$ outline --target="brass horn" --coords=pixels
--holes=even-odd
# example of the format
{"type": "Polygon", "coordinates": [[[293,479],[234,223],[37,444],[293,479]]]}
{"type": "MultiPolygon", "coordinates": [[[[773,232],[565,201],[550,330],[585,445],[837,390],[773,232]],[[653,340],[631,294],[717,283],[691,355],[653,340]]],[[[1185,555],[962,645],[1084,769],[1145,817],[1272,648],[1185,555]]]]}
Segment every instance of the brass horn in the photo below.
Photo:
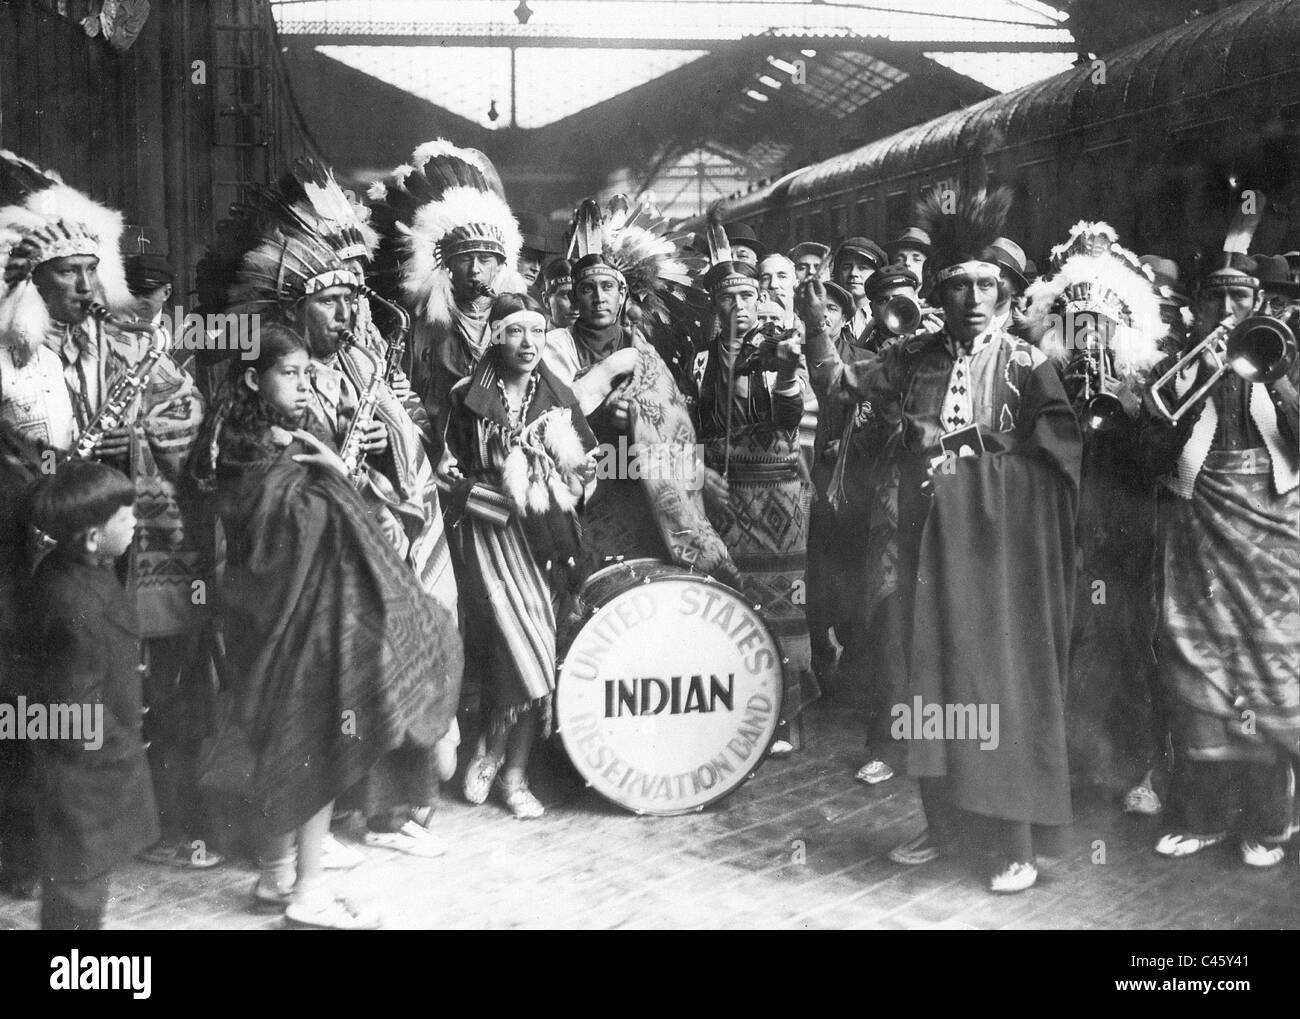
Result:
{"type": "Polygon", "coordinates": [[[896,294],[885,302],[881,314],[881,323],[887,331],[895,335],[907,335],[915,332],[920,325],[923,313],[920,303],[906,294],[896,294]]]}
{"type": "Polygon", "coordinates": [[[1230,317],[1223,320],[1213,331],[1183,354],[1164,374],[1149,385],[1152,403],[1159,414],[1170,424],[1175,424],[1206,397],[1217,381],[1230,369],[1251,383],[1267,383],[1277,381],[1289,371],[1298,356],[1296,336],[1288,321],[1265,315],[1253,315],[1232,326],[1230,317]],[[1214,365],[1210,377],[1197,388],[1176,402],[1164,390],[1179,375],[1195,364],[1206,355],[1214,365]]]}
{"type": "Polygon", "coordinates": [[[1112,431],[1124,423],[1126,416],[1122,403],[1118,397],[1106,389],[1107,382],[1117,382],[1110,369],[1108,353],[1090,336],[1083,358],[1082,372],[1084,405],[1081,423],[1085,429],[1096,432],[1112,431]]]}
{"type": "Polygon", "coordinates": [[[1102,392],[1090,397],[1084,408],[1083,425],[1086,429],[1097,432],[1104,432],[1113,430],[1121,424],[1126,416],[1121,402],[1118,397],[1110,393],[1102,392]]]}
{"type": "Polygon", "coordinates": [[[1225,345],[1225,356],[1229,365],[1239,376],[1253,383],[1271,383],[1279,380],[1289,371],[1297,355],[1297,340],[1291,325],[1286,321],[1267,315],[1256,315],[1244,319],[1230,334],[1225,345]]]}

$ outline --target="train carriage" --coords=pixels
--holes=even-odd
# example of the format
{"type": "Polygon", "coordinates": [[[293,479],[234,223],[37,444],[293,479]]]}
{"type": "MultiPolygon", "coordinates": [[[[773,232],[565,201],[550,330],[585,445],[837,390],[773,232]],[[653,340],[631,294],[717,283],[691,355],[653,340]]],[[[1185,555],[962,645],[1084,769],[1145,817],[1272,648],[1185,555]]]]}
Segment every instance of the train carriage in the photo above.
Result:
{"type": "Polygon", "coordinates": [[[927,187],[948,182],[1009,184],[1017,194],[1008,230],[1040,264],[1077,219],[1104,218],[1115,226],[1129,247],[1173,256],[1189,271],[1197,252],[1221,239],[1234,195],[1252,189],[1266,193],[1271,211],[1257,237],[1258,250],[1277,251],[1300,247],[1300,4],[1269,0],[1235,5],[1047,79],[945,115],[787,175],[754,192],[722,203],[723,220],[748,223],[766,244],[781,251],[806,238],[832,243],[850,235],[893,237],[910,224],[915,201],[927,187]]]}

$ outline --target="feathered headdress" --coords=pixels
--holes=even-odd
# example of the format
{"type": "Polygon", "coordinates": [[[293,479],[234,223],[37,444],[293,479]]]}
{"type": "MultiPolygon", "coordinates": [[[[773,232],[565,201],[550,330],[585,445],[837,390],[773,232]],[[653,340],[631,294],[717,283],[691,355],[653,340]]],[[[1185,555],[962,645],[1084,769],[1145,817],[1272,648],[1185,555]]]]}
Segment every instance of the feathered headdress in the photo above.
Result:
{"type": "Polygon", "coordinates": [[[100,292],[94,296],[113,310],[125,309],[131,301],[119,245],[124,222],[121,214],[98,203],[81,192],[63,183],[60,177],[6,150],[0,150],[0,343],[29,352],[42,341],[51,324],[47,308],[31,277],[38,265],[57,258],[88,254],[97,257],[100,292]]]}
{"type": "Polygon", "coordinates": [[[362,273],[347,262],[365,255],[365,248],[357,222],[344,223],[339,220],[347,203],[340,190],[333,198],[317,170],[305,171],[306,179],[321,190],[316,197],[330,213],[322,217],[296,169],[273,185],[251,187],[241,201],[232,206],[230,217],[218,224],[217,236],[197,266],[197,282],[201,309],[208,314],[274,314],[330,286],[361,286],[362,273]]]}
{"type": "Polygon", "coordinates": [[[291,203],[315,221],[316,231],[332,245],[342,261],[372,260],[379,243],[379,234],[369,223],[370,210],[362,204],[354,204],[339,185],[330,169],[314,160],[305,157],[297,159],[288,174],[281,178],[280,188],[291,203]]]}
{"type": "Polygon", "coordinates": [[[1159,299],[1152,274],[1134,253],[1120,245],[1114,229],[1104,222],[1079,222],[1072,228],[1068,240],[1052,249],[1053,276],[1038,280],[1027,289],[1029,304],[1026,317],[1031,325],[1042,329],[1041,351],[1063,365],[1079,352],[1075,324],[1084,315],[1110,323],[1103,331],[1118,375],[1124,379],[1151,368],[1162,356],[1157,344],[1167,329],[1161,318],[1159,299]]]}
{"type": "Polygon", "coordinates": [[[735,260],[730,241],[720,215],[721,201],[710,206],[706,218],[704,233],[704,245],[706,249],[708,269],[701,278],[700,285],[712,297],[732,286],[747,285],[757,288],[758,273],[756,268],[748,263],[735,260]]]}
{"type": "Polygon", "coordinates": [[[523,238],[507,203],[501,181],[489,159],[482,152],[438,139],[416,148],[410,164],[397,167],[389,179],[372,184],[368,195],[374,223],[383,238],[377,262],[379,280],[386,280],[412,310],[430,323],[450,323],[454,300],[448,263],[455,255],[480,252],[499,256],[504,264],[492,288],[498,293],[527,291],[527,284],[515,269],[523,238]]]}
{"type": "Polygon", "coordinates": [[[957,188],[935,188],[925,194],[916,205],[916,219],[930,237],[933,253],[930,260],[935,270],[933,282],[936,287],[947,279],[974,271],[981,266],[992,266],[992,273],[997,274],[997,266],[985,252],[1002,233],[1012,203],[1012,193],[1009,188],[1001,187],[990,193],[984,188],[974,191],[957,188]]]}
{"type": "Polygon", "coordinates": [[[692,235],[671,232],[668,223],[651,203],[643,201],[632,207],[625,195],[617,194],[611,198],[603,212],[595,199],[586,199],[575,211],[570,227],[567,248],[575,288],[585,279],[598,275],[614,276],[626,285],[630,299],[642,313],[665,323],[679,321],[690,314],[694,271],[702,267],[700,260],[687,255],[684,250],[692,235]]]}
{"type": "Polygon", "coordinates": [[[1241,192],[1237,207],[1226,234],[1221,253],[1208,261],[1205,273],[1198,282],[1198,287],[1244,285],[1258,289],[1257,266],[1248,253],[1268,201],[1265,194],[1256,189],[1241,192]],[[1243,197],[1249,195],[1249,201],[1239,201],[1243,197]]]}

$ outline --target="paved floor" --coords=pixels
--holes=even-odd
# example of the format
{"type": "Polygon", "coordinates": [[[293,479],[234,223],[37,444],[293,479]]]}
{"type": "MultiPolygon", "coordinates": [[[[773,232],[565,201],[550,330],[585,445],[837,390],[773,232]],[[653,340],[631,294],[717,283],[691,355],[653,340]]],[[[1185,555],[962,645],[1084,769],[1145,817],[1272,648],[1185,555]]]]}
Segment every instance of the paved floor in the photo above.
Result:
{"type": "MultiPolygon", "coordinates": [[[[1096,797],[1076,802],[1077,821],[1065,856],[1045,864],[1038,886],[1019,896],[992,897],[970,863],[944,860],[911,869],[892,865],[883,854],[920,828],[916,783],[902,777],[869,789],[851,778],[860,761],[859,721],[853,714],[824,708],[812,713],[810,746],[785,761],[770,761],[729,800],[700,814],[673,818],[635,817],[607,804],[554,765],[533,783],[549,806],[545,819],[517,823],[493,802],[475,809],[447,792],[437,829],[450,845],[445,857],[426,861],[368,848],[366,863],[336,878],[339,889],[381,910],[391,928],[925,928],[1300,928],[1300,873],[1293,849],[1282,867],[1260,872],[1243,868],[1234,848],[1217,847],[1187,861],[1165,862],[1150,852],[1161,827],[1159,818],[1126,817],[1096,797]]],[[[238,863],[197,875],[135,864],[117,876],[107,926],[120,929],[277,928],[281,922],[245,911],[254,873],[238,863]]],[[[34,927],[37,906],[0,897],[0,929],[34,927]]]]}

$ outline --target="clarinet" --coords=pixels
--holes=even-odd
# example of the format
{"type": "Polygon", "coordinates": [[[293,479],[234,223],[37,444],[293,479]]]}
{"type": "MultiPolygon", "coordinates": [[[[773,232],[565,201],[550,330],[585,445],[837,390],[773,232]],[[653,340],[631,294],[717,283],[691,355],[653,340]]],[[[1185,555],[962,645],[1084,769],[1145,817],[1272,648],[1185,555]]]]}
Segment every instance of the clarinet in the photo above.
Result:
{"type": "Polygon", "coordinates": [[[353,346],[371,360],[373,368],[372,376],[359,401],[356,413],[341,446],[340,455],[353,482],[359,486],[366,480],[363,451],[364,435],[374,421],[383,389],[390,385],[400,365],[410,324],[409,314],[401,306],[386,300],[367,287],[362,287],[361,296],[374,299],[394,313],[399,323],[397,330],[388,343],[387,357],[382,361],[367,347],[359,342],[351,329],[344,336],[345,346],[353,346]]]}
{"type": "Polygon", "coordinates": [[[128,410],[137,397],[145,388],[154,367],[166,350],[167,335],[161,327],[143,323],[125,322],[112,315],[103,305],[91,303],[89,312],[95,319],[120,331],[151,334],[152,344],[148,352],[137,365],[125,369],[114,378],[98,411],[80,434],[67,458],[75,460],[88,460],[107,432],[126,423],[128,410]]]}

